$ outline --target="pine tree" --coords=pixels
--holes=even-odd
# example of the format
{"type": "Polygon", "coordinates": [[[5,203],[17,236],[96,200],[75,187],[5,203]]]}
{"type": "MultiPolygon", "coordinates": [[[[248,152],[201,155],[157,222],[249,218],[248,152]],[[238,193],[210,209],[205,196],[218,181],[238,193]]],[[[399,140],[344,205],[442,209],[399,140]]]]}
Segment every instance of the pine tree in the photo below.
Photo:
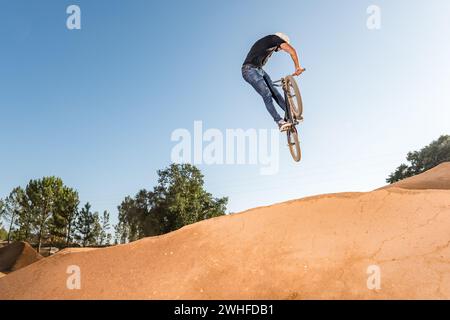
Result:
{"type": "Polygon", "coordinates": [[[20,225],[20,218],[24,216],[23,209],[22,205],[24,196],[24,190],[19,187],[15,187],[11,192],[8,197],[4,200],[3,205],[3,217],[6,222],[7,240],[9,244],[12,241],[14,229],[14,227],[20,225]]]}
{"type": "Polygon", "coordinates": [[[100,219],[101,230],[98,242],[99,245],[110,245],[111,238],[111,234],[109,233],[110,227],[110,217],[109,212],[105,210],[102,215],[100,219]]]}
{"type": "Polygon", "coordinates": [[[101,227],[98,214],[97,212],[91,212],[91,206],[88,201],[80,211],[75,224],[76,232],[75,238],[80,242],[81,246],[85,247],[88,246],[97,244],[97,240],[101,231],[101,227]]]}

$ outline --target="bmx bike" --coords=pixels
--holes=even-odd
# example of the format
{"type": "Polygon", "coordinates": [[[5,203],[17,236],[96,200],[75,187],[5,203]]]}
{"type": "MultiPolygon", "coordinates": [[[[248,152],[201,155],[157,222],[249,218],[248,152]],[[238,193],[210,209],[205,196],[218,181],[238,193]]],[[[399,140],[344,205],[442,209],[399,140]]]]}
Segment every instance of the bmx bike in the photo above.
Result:
{"type": "Polygon", "coordinates": [[[301,151],[297,128],[296,127],[299,123],[303,121],[302,112],[303,114],[303,107],[302,100],[299,88],[296,81],[292,75],[289,75],[279,80],[274,82],[274,85],[278,87],[282,87],[286,104],[285,116],[285,120],[291,124],[286,131],[287,135],[287,139],[288,145],[292,158],[298,163],[301,159],[301,151]]]}

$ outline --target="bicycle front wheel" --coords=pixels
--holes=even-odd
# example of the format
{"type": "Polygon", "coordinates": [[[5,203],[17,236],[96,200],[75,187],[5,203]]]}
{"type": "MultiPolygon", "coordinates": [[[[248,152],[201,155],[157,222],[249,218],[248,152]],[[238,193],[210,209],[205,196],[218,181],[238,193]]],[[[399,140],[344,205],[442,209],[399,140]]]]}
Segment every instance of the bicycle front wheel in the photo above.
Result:
{"type": "Polygon", "coordinates": [[[299,88],[296,81],[292,75],[286,77],[286,79],[287,95],[292,112],[296,119],[300,119],[302,115],[303,111],[303,107],[302,100],[299,88]]]}
{"type": "Polygon", "coordinates": [[[297,129],[293,125],[287,132],[287,139],[289,148],[291,155],[294,160],[294,161],[299,162],[301,159],[301,152],[297,129]]]}

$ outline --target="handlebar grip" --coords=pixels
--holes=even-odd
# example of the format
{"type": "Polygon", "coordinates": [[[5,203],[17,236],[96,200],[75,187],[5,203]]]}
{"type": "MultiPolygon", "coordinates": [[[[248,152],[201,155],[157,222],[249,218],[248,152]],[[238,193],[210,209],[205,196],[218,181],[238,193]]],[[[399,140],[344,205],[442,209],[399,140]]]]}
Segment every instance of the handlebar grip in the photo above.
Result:
{"type": "MultiPolygon", "coordinates": [[[[303,72],[307,71],[306,70],[306,68],[303,68],[303,72]]],[[[300,76],[298,75],[294,75],[293,73],[293,76],[300,76]]]]}

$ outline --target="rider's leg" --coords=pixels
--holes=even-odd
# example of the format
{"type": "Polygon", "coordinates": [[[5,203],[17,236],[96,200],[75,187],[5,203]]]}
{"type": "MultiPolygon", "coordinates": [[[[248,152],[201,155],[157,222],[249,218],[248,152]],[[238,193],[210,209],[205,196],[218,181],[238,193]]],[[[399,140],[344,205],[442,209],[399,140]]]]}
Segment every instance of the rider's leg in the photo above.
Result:
{"type": "Polygon", "coordinates": [[[274,85],[269,75],[263,70],[263,76],[273,96],[273,97],[277,103],[282,109],[284,111],[286,111],[286,103],[284,98],[279,91],[274,85]]]}
{"type": "Polygon", "coordinates": [[[269,87],[264,79],[263,74],[259,73],[257,68],[243,67],[242,72],[243,77],[261,96],[265,104],[266,108],[274,120],[277,124],[282,119],[276,110],[272,100],[273,98],[272,93],[269,87]]]}

